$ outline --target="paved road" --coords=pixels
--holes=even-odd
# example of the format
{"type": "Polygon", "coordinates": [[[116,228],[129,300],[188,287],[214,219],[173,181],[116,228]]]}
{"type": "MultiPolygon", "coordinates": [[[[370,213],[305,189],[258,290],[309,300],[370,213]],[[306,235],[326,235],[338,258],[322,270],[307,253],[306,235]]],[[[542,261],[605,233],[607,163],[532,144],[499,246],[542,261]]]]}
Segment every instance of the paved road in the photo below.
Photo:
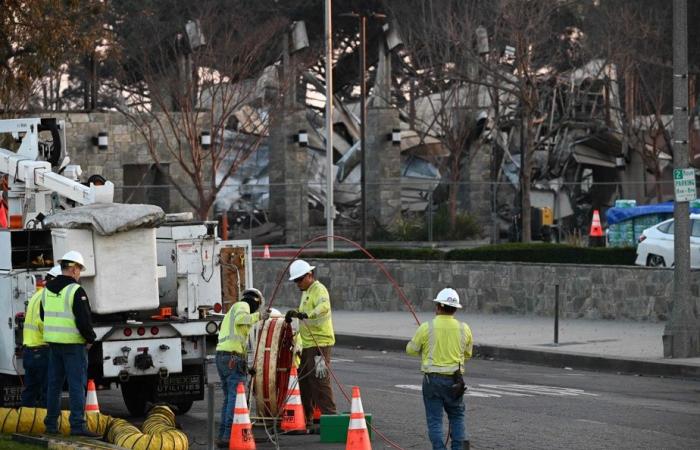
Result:
{"type": "MultiPolygon", "coordinates": [[[[589,449],[594,448],[628,449],[651,448],[678,449],[700,448],[700,381],[639,377],[570,370],[475,359],[468,365],[468,426],[473,447],[478,449],[537,448],[589,449]]],[[[353,384],[360,385],[365,411],[373,413],[374,423],[378,429],[405,449],[430,449],[426,434],[420,389],[421,377],[417,371],[418,361],[399,353],[385,353],[337,348],[334,354],[334,370],[349,392],[353,384]]],[[[193,439],[192,449],[206,449],[206,402],[198,402],[187,415],[179,417],[181,424],[193,439]]],[[[343,449],[345,444],[320,444],[318,436],[282,436],[279,442],[279,448],[316,449],[343,449]]],[[[127,415],[118,391],[103,391],[98,394],[102,412],[115,415],[127,415]]],[[[350,409],[336,389],[336,398],[340,410],[350,409]]],[[[375,437],[374,448],[391,448],[375,437]]],[[[212,366],[210,381],[219,381],[212,366]]],[[[271,449],[273,445],[260,443],[258,449],[271,449]]],[[[218,415],[221,401],[217,398],[216,410],[218,415]]],[[[256,436],[263,436],[262,430],[256,429],[256,436]]]]}

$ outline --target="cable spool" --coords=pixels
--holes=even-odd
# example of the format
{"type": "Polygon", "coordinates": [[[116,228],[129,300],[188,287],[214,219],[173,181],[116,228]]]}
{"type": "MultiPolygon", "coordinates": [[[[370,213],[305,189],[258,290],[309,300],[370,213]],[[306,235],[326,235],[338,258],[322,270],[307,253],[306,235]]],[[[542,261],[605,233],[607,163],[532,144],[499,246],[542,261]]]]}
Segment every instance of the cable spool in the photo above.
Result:
{"type": "Polygon", "coordinates": [[[255,366],[257,370],[254,381],[254,393],[258,414],[265,417],[278,417],[286,397],[290,369],[293,357],[293,333],[291,325],[286,323],[283,318],[271,318],[265,322],[258,336],[255,366]]]}

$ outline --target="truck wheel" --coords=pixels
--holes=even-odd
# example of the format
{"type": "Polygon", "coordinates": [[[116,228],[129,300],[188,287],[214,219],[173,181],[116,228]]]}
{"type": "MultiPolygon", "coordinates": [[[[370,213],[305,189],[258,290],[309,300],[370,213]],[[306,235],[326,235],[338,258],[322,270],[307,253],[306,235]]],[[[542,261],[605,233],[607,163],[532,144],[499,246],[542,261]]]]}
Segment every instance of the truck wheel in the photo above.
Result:
{"type": "Polygon", "coordinates": [[[183,401],[175,403],[173,403],[173,407],[174,405],[176,409],[175,411],[176,415],[181,415],[185,414],[190,410],[193,405],[193,401],[191,400],[189,401],[183,401]]]}
{"type": "Polygon", "coordinates": [[[152,401],[152,391],[153,387],[150,383],[142,381],[129,381],[131,382],[121,383],[121,390],[123,399],[130,414],[135,417],[140,417],[145,415],[147,411],[146,409],[148,401],[152,401]]]}

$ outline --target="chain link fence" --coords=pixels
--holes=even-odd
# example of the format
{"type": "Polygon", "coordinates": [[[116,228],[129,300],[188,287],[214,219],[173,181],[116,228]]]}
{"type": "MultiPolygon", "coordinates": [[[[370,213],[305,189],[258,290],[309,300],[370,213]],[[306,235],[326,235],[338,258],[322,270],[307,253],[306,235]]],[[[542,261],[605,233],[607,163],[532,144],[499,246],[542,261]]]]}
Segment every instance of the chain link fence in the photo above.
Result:
{"type": "MultiPolygon", "coordinates": [[[[333,233],[372,244],[409,243],[430,245],[438,241],[457,244],[519,241],[522,233],[520,208],[521,196],[516,184],[510,183],[477,182],[447,183],[430,180],[407,181],[401,180],[395,182],[367,183],[363,207],[362,184],[346,182],[336,186],[334,192],[335,216],[333,233]]],[[[309,182],[278,184],[228,184],[221,189],[207,214],[208,220],[219,220],[225,215],[228,220],[228,237],[252,239],[256,243],[300,245],[313,237],[326,234],[326,183],[309,182]]],[[[621,199],[636,200],[637,205],[666,202],[673,199],[673,182],[600,182],[585,180],[581,182],[532,186],[531,192],[531,233],[534,240],[583,244],[589,232],[593,210],[599,210],[602,223],[606,226],[605,211],[621,199]]],[[[115,189],[115,200],[127,203],[147,203],[159,205],[168,213],[191,212],[198,218],[196,206],[211,200],[211,190],[199,190],[191,185],[178,189],[171,185],[154,185],[126,186],[115,189]]],[[[624,202],[630,208],[636,202],[624,202]]],[[[663,220],[663,215],[654,218],[663,220]]]]}

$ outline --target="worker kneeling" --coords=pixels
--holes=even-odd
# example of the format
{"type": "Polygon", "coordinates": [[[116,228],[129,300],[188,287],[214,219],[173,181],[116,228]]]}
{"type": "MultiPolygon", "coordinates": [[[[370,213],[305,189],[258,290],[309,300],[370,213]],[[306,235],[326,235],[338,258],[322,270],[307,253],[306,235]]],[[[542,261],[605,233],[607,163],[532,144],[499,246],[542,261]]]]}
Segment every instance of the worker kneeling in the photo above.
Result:
{"type": "Polygon", "coordinates": [[[472,334],[468,325],[455,319],[454,314],[461,307],[458,294],[452,287],[441,290],[433,301],[437,303],[435,318],[431,321],[422,323],[406,348],[407,354],[422,357],[421,370],[424,374],[422,388],[429,437],[433,449],[445,449],[442,430],[443,408],[446,412],[448,417],[452,450],[469,449],[469,441],[465,429],[465,407],[463,399],[466,388],[463,378],[464,362],[472,356],[472,334]]]}
{"type": "MultiPolygon", "coordinates": [[[[263,295],[259,290],[252,288],[244,291],[241,300],[232,305],[222,321],[216,349],[216,364],[224,395],[217,445],[220,448],[229,448],[229,443],[233,418],[233,411],[235,404],[237,387],[240,381],[245,384],[247,374],[249,373],[247,365],[247,353],[248,335],[253,325],[257,322],[269,318],[269,311],[258,312],[264,301],[263,295]]],[[[255,375],[251,368],[251,375],[255,375]]]]}

